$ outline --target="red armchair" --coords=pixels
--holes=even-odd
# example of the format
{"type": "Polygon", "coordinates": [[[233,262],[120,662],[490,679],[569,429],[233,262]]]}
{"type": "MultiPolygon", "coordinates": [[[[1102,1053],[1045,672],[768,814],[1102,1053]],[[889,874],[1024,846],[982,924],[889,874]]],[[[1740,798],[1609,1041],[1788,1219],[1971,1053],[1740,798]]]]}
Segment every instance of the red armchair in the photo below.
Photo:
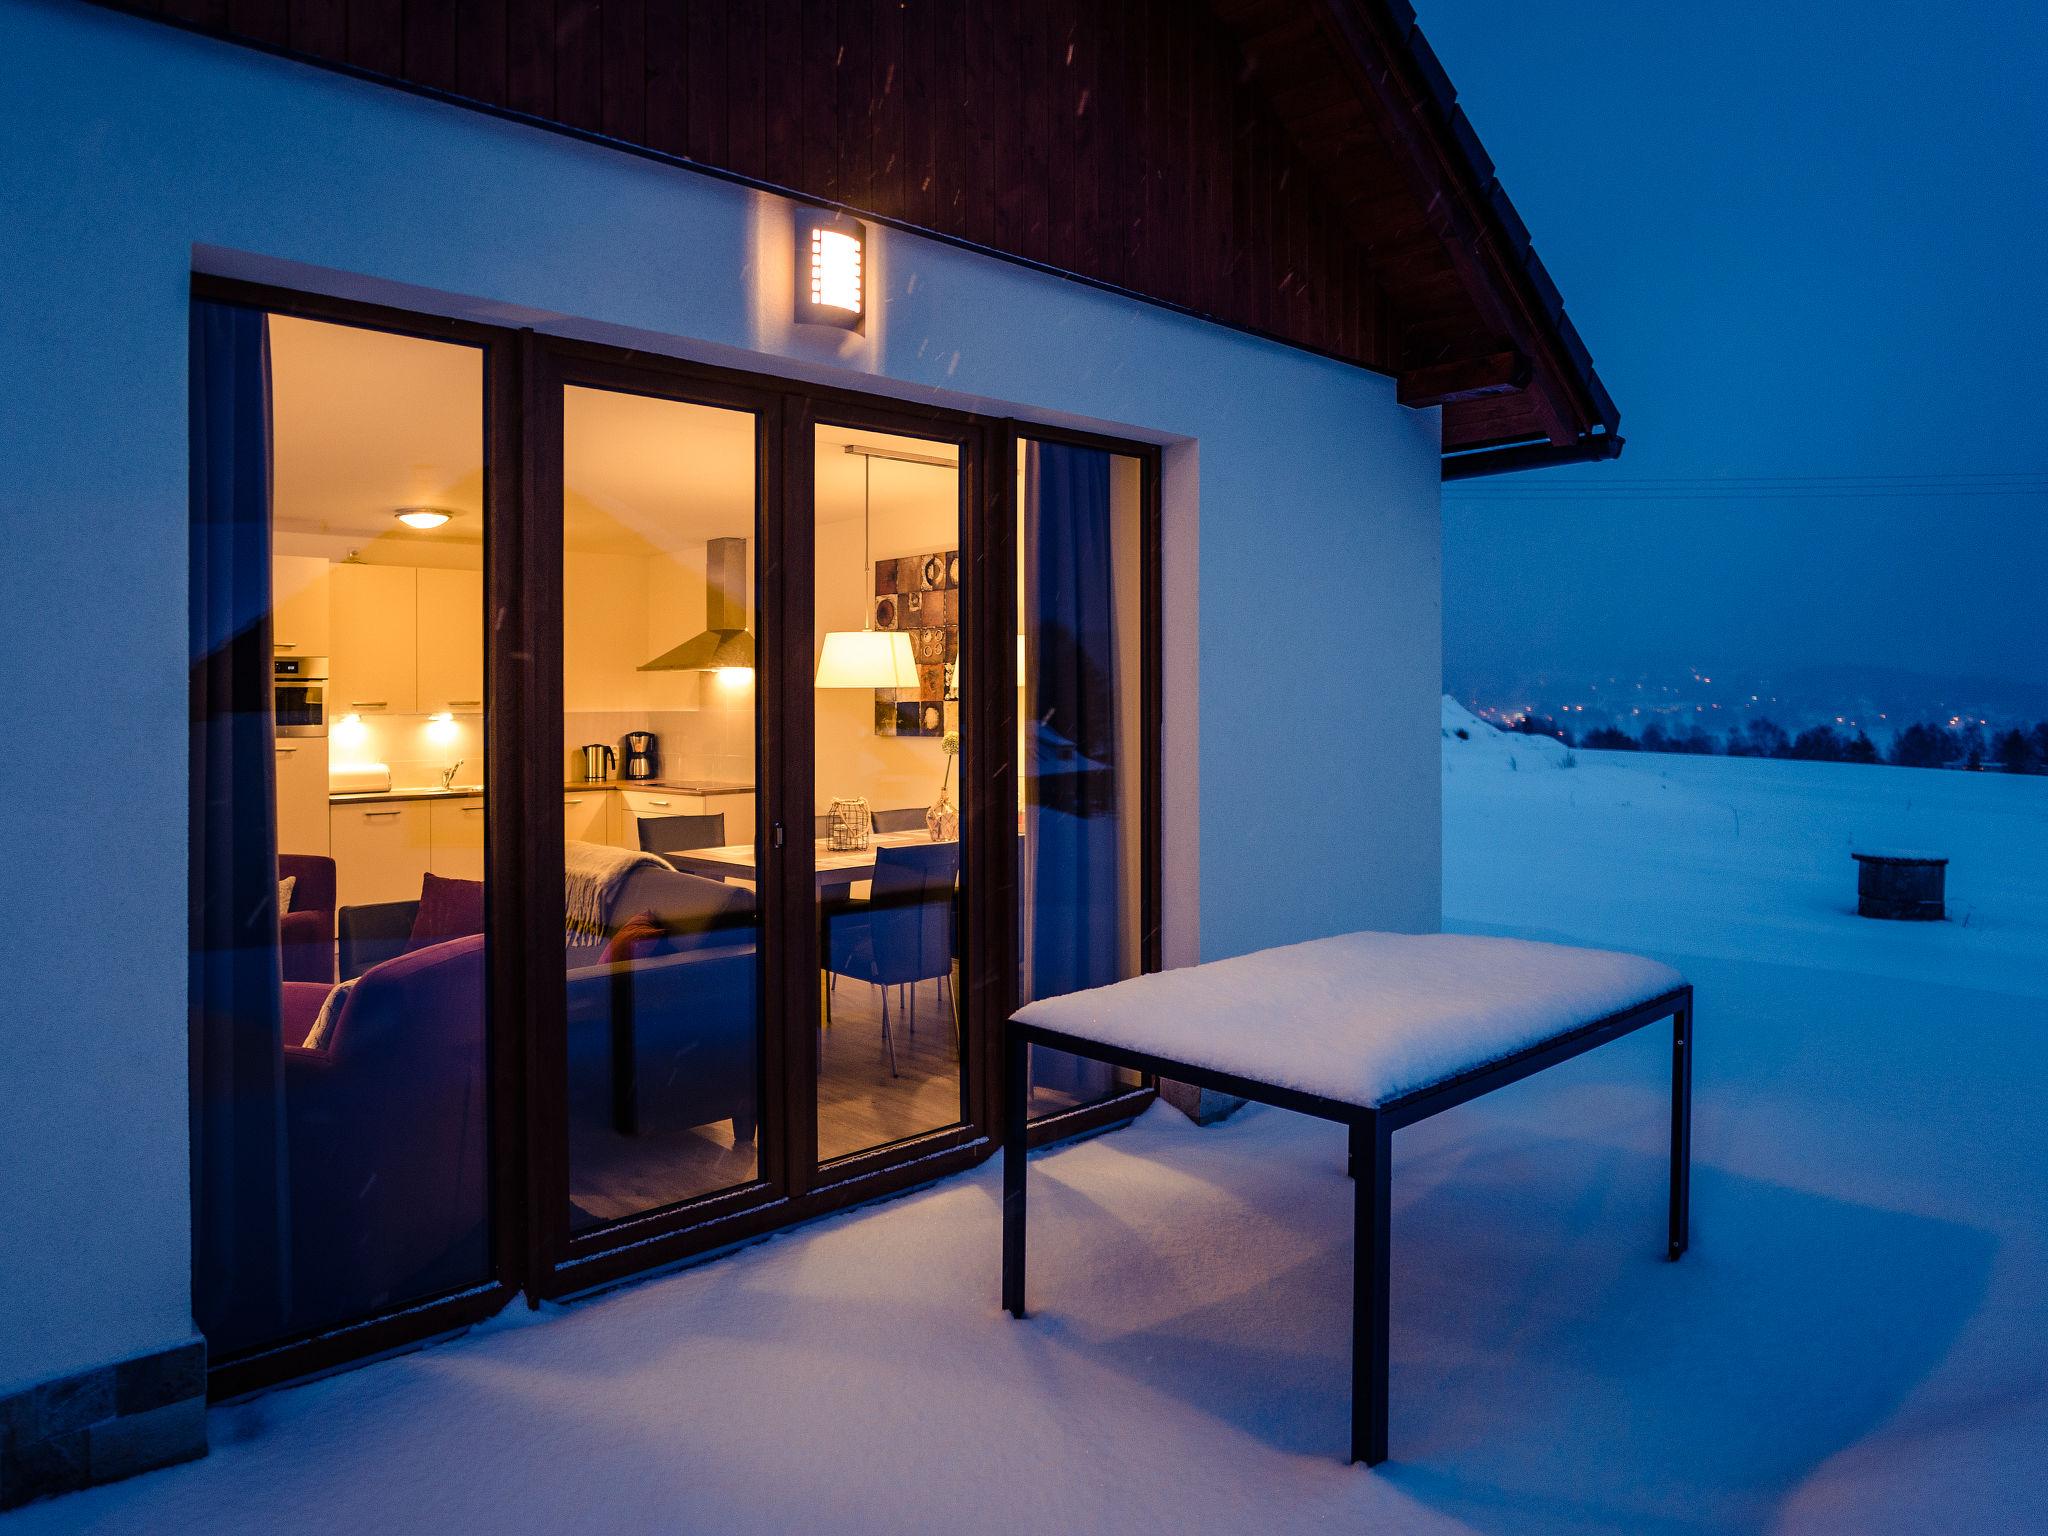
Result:
{"type": "Polygon", "coordinates": [[[325,856],[279,853],[277,861],[278,879],[295,878],[290,911],[280,914],[280,936],[283,980],[331,985],[335,980],[335,939],[336,877],[334,860],[325,856]]]}

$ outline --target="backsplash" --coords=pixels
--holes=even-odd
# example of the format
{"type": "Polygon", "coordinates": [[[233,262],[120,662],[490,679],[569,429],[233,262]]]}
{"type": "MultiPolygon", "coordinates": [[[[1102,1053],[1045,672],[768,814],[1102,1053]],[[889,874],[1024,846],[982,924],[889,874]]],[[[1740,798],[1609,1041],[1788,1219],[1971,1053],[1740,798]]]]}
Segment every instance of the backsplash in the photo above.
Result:
{"type": "Polygon", "coordinates": [[[629,731],[648,730],[657,734],[661,777],[752,784],[755,777],[754,724],[754,692],[751,682],[737,683],[707,679],[702,706],[694,711],[571,712],[565,716],[564,745],[567,775],[572,781],[582,772],[577,748],[586,743],[602,743],[621,753],[620,738],[629,731]]]}
{"type": "MultiPolygon", "coordinates": [[[[581,774],[579,747],[585,743],[603,743],[620,752],[620,740],[628,731],[649,730],[658,736],[662,776],[751,784],[755,774],[753,687],[722,682],[707,688],[704,706],[694,711],[571,712],[563,717],[564,781],[575,781],[581,774]]],[[[459,763],[454,783],[481,784],[484,776],[484,715],[460,713],[449,719],[428,715],[368,714],[332,722],[327,743],[330,767],[381,763],[389,767],[393,788],[437,785],[444,768],[459,763]]]]}
{"type": "Polygon", "coordinates": [[[437,785],[445,768],[460,763],[453,781],[459,784],[481,784],[484,778],[483,716],[479,713],[460,713],[449,719],[428,715],[365,714],[352,719],[336,719],[330,726],[328,744],[330,767],[380,763],[389,766],[393,788],[437,785]]]}

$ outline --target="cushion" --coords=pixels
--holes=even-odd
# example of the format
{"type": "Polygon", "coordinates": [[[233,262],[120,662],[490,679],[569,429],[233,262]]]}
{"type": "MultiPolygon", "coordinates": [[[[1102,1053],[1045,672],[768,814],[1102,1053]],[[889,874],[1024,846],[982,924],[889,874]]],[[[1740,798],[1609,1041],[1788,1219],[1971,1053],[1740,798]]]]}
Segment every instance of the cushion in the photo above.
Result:
{"type": "Polygon", "coordinates": [[[442,877],[429,873],[424,875],[420,901],[408,942],[408,952],[451,939],[484,933],[484,882],[442,877]]]}
{"type": "Polygon", "coordinates": [[[297,881],[297,876],[288,876],[278,881],[278,911],[281,916],[291,911],[291,900],[297,881]]]}
{"type": "Polygon", "coordinates": [[[329,1042],[334,1027],[355,984],[355,979],[340,983],[329,992],[303,1041],[303,1048],[310,1050],[324,1050],[329,1042]]]}
{"type": "Polygon", "coordinates": [[[643,911],[628,918],[611,937],[604,950],[602,958],[605,963],[645,959],[661,952],[670,936],[669,928],[651,911],[643,911]]]}

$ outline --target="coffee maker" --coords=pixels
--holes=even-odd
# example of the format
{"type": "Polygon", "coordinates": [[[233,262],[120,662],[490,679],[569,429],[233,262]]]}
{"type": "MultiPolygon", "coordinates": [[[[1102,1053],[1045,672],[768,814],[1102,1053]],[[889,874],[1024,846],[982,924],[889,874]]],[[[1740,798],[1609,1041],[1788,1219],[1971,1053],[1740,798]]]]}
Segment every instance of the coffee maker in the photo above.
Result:
{"type": "Polygon", "coordinates": [[[656,733],[645,731],[630,731],[621,738],[622,776],[628,780],[651,780],[657,776],[659,768],[658,739],[656,733]]]}

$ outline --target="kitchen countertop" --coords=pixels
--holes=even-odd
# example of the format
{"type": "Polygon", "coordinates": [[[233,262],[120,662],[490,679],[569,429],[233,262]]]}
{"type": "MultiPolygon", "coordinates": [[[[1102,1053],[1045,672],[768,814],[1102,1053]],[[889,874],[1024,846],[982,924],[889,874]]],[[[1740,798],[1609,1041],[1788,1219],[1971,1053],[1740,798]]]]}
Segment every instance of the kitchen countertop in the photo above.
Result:
{"type": "MultiPolygon", "coordinates": [[[[707,796],[754,793],[754,786],[724,781],[655,779],[564,782],[563,792],[623,789],[707,796]]],[[[460,786],[446,791],[433,786],[410,786],[378,791],[330,792],[330,804],[346,804],[387,801],[436,800],[457,800],[481,797],[484,792],[480,786],[460,786]]]]}

